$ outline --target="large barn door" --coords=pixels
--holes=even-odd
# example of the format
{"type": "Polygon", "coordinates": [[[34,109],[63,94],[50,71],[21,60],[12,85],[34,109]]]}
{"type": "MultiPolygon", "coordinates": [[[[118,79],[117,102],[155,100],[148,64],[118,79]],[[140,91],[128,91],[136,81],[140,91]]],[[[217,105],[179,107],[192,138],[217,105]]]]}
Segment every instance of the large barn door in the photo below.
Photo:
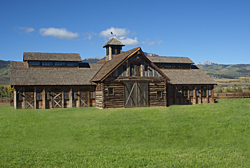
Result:
{"type": "Polygon", "coordinates": [[[125,82],[127,83],[124,83],[124,106],[127,107],[143,107],[148,106],[148,83],[129,82],[125,82]]]}

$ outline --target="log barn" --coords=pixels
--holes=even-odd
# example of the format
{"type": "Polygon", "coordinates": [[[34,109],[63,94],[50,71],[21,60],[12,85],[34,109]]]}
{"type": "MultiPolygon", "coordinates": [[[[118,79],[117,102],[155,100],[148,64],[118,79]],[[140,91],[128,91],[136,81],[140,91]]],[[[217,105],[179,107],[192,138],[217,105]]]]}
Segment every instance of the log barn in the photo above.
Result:
{"type": "Polygon", "coordinates": [[[79,54],[63,53],[45,53],[23,52],[23,62],[11,62],[11,78],[10,82],[14,89],[13,100],[14,104],[14,108],[29,108],[40,109],[57,108],[80,107],[86,107],[93,106],[101,109],[108,108],[145,107],[150,107],[154,106],[161,107],[166,107],[170,105],[214,103],[214,95],[213,91],[216,84],[213,80],[195,65],[193,61],[186,57],[146,56],[140,47],[135,48],[125,52],[122,51],[123,43],[115,38],[111,38],[102,48],[106,48],[106,59],[95,63],[87,63],[83,62],[79,54]]]}

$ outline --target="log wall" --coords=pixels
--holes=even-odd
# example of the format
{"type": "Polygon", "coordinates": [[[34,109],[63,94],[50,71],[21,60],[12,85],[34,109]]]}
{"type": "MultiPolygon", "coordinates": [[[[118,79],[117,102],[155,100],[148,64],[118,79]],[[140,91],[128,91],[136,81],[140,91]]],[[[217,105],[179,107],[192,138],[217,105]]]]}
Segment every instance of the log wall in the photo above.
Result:
{"type": "Polygon", "coordinates": [[[149,106],[151,107],[155,106],[159,106],[166,107],[167,106],[166,97],[166,89],[165,82],[163,81],[161,82],[149,83],[149,106]],[[157,96],[157,91],[162,92],[162,96],[160,97],[157,96]]]}
{"type": "Polygon", "coordinates": [[[108,82],[104,83],[103,97],[103,104],[104,108],[123,108],[124,106],[124,85],[121,83],[111,82],[108,82]],[[108,88],[114,88],[114,94],[112,95],[111,96],[108,92],[108,88]]]}

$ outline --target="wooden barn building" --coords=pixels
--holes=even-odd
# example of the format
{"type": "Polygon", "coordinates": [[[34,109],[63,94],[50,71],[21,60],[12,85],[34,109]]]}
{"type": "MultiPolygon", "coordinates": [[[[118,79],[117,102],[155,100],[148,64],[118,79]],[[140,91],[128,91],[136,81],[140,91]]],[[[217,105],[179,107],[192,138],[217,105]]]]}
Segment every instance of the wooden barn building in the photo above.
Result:
{"type": "Polygon", "coordinates": [[[43,53],[23,52],[23,62],[11,62],[11,84],[14,88],[14,108],[34,108],[39,109],[94,106],[101,109],[106,108],[141,107],[149,107],[156,106],[165,107],[175,104],[189,104],[214,103],[213,90],[216,83],[193,63],[189,58],[185,57],[146,56],[140,47],[132,49],[123,53],[121,48],[125,45],[115,38],[111,38],[103,47],[106,48],[106,59],[95,63],[83,63],[79,54],[56,53],[43,53]]]}

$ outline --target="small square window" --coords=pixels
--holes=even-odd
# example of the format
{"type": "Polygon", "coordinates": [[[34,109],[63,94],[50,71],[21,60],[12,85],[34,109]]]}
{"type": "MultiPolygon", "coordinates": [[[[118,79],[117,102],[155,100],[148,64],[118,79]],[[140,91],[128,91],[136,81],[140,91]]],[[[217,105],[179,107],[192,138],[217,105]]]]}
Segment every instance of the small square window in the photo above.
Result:
{"type": "Polygon", "coordinates": [[[157,91],[157,98],[162,98],[162,91],[157,91]]]}
{"type": "Polygon", "coordinates": [[[149,68],[148,65],[145,65],[144,68],[145,71],[148,71],[149,68]]]}
{"type": "Polygon", "coordinates": [[[114,88],[108,88],[108,94],[110,95],[114,95],[114,88]]]}

